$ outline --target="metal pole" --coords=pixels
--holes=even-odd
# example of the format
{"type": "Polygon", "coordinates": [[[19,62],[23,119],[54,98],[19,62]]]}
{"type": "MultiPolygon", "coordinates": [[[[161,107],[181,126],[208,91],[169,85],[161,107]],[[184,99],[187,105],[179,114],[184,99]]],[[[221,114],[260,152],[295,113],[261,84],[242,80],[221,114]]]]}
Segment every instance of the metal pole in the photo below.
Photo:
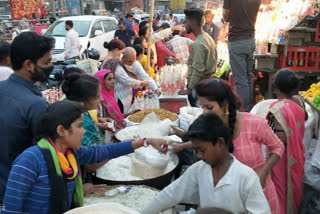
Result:
{"type": "Polygon", "coordinates": [[[56,4],[55,0],[51,0],[52,16],[55,17],[56,17],[56,4]]]}
{"type": "Polygon", "coordinates": [[[83,15],[84,15],[84,11],[83,4],[84,3],[83,0],[80,0],[80,14],[83,15]]]}
{"type": "Polygon", "coordinates": [[[149,72],[150,64],[151,51],[152,39],[152,32],[153,22],[154,6],[154,0],[151,0],[151,8],[150,15],[149,32],[148,44],[147,59],[147,67],[146,72],[149,72]]]}

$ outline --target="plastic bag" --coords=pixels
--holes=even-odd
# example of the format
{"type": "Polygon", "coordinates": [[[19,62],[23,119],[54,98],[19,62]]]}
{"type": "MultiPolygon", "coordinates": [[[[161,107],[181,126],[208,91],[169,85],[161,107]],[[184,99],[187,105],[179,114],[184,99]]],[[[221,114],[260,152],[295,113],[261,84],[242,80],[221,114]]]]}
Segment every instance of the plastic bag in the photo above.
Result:
{"type": "Polygon", "coordinates": [[[159,153],[159,151],[155,149],[151,146],[147,147],[143,147],[136,150],[135,151],[135,158],[149,165],[150,166],[157,168],[162,168],[162,169],[166,168],[168,164],[170,159],[169,155],[165,154],[159,153]]]}
{"type": "Polygon", "coordinates": [[[142,110],[154,108],[159,108],[160,106],[160,104],[158,96],[155,94],[154,94],[150,96],[135,97],[134,102],[129,109],[128,113],[136,110],[142,110]]]}
{"type": "MultiPolygon", "coordinates": [[[[137,124],[133,123],[134,125],[121,130],[116,134],[116,138],[121,141],[129,139],[140,138],[155,138],[168,136],[172,122],[168,119],[162,121],[158,118],[154,112],[152,112],[145,117],[141,124],[137,124]]],[[[130,121],[126,119],[126,122],[129,123],[130,121]]]]}
{"type": "Polygon", "coordinates": [[[158,177],[164,174],[165,169],[163,168],[156,168],[149,165],[144,162],[139,160],[134,157],[131,158],[132,162],[132,175],[143,179],[150,179],[158,177]]]}
{"type": "Polygon", "coordinates": [[[181,128],[186,131],[187,131],[190,125],[203,113],[203,109],[201,108],[191,107],[187,106],[189,107],[182,107],[180,110],[179,121],[180,119],[180,128],[181,128]]]}
{"type": "Polygon", "coordinates": [[[187,69],[188,69],[187,65],[178,64],[176,65],[164,66],[161,70],[160,79],[160,83],[162,94],[166,96],[177,96],[179,90],[180,90],[184,89],[186,85],[187,69]]]}
{"type": "Polygon", "coordinates": [[[81,60],[76,63],[79,68],[83,70],[88,74],[90,75],[94,75],[98,70],[98,61],[91,59],[83,59],[85,60],[81,60]]]}
{"type": "Polygon", "coordinates": [[[166,168],[167,167],[170,160],[170,156],[167,154],[160,154],[157,150],[150,146],[148,147],[143,147],[136,150],[135,149],[135,154],[132,158],[132,171],[133,175],[144,179],[149,179],[157,177],[163,175],[166,168]]]}
{"type": "Polygon", "coordinates": [[[307,184],[311,186],[315,189],[319,191],[320,191],[320,169],[312,164],[310,161],[306,161],[304,167],[304,172],[303,183],[307,184]]]}

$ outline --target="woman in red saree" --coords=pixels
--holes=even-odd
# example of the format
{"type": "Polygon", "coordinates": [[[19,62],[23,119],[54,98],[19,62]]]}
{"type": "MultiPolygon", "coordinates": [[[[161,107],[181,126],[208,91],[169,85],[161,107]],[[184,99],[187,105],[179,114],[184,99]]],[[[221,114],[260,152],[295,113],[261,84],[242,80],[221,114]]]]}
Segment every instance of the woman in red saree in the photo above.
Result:
{"type": "Polygon", "coordinates": [[[304,111],[294,102],[287,99],[282,99],[271,104],[268,117],[269,124],[274,131],[285,145],[285,150],[283,155],[279,162],[272,168],[272,179],[276,189],[280,204],[281,214],[297,214],[302,198],[302,184],[304,172],[305,152],[303,142],[305,127],[304,128],[305,115],[304,111]]]}

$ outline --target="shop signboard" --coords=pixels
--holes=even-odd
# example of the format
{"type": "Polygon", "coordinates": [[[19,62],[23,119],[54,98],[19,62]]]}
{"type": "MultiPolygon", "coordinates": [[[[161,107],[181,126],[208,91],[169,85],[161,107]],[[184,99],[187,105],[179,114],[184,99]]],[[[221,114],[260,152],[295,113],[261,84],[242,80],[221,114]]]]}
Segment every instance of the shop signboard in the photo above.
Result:
{"type": "Polygon", "coordinates": [[[62,14],[62,16],[70,16],[81,15],[81,1],[77,0],[57,0],[57,8],[62,14]]]}
{"type": "Polygon", "coordinates": [[[171,0],[170,3],[170,8],[175,11],[175,10],[184,9],[186,6],[186,0],[171,0]]]}
{"type": "Polygon", "coordinates": [[[9,2],[11,10],[11,14],[13,19],[19,20],[26,16],[30,19],[33,18],[33,13],[36,17],[40,17],[44,15],[47,15],[45,10],[42,5],[40,1],[38,4],[36,0],[10,0],[9,2]]]}

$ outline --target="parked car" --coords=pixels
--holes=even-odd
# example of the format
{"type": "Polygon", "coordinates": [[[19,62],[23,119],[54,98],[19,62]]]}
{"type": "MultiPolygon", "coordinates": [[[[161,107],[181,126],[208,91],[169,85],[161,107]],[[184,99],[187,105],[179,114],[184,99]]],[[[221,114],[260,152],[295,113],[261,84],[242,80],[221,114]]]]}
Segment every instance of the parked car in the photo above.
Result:
{"type": "Polygon", "coordinates": [[[144,13],[142,14],[135,14],[134,13],[133,18],[139,20],[139,22],[147,20],[150,18],[150,14],[144,13]]]}
{"type": "Polygon", "coordinates": [[[179,24],[180,23],[185,21],[185,14],[173,14],[173,18],[177,18],[179,24]]]}
{"type": "Polygon", "coordinates": [[[110,16],[110,15],[109,11],[108,11],[104,9],[98,9],[96,10],[92,10],[92,15],[105,16],[110,16]]]}
{"type": "Polygon", "coordinates": [[[69,20],[73,21],[74,26],[73,27],[75,31],[79,33],[79,40],[81,48],[80,53],[81,55],[86,48],[90,42],[90,48],[93,48],[99,51],[100,55],[100,61],[106,58],[108,50],[104,48],[103,43],[111,41],[114,37],[115,32],[118,28],[118,22],[115,18],[111,17],[103,16],[72,16],[70,17],[64,17],[58,20],[52,25],[49,28],[44,34],[46,36],[51,36],[55,38],[56,42],[55,47],[52,52],[53,62],[60,62],[64,61],[65,51],[64,45],[67,32],[65,29],[65,21],[69,20]]]}

